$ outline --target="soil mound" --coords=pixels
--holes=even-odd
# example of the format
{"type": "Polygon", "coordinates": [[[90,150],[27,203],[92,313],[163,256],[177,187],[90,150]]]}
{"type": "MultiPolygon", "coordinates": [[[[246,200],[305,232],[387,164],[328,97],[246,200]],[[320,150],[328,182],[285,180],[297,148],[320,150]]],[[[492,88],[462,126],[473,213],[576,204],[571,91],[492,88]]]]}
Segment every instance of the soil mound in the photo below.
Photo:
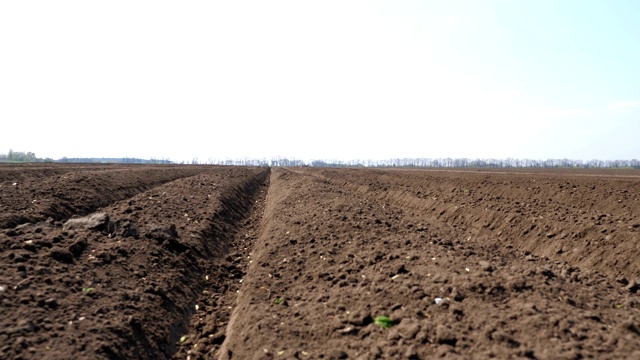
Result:
{"type": "Polygon", "coordinates": [[[14,175],[14,180],[0,182],[0,229],[9,229],[22,224],[40,222],[50,218],[54,220],[63,220],[75,215],[79,216],[88,214],[99,208],[130,197],[164,183],[178,179],[198,174],[205,171],[206,167],[178,167],[158,166],[118,167],[107,170],[97,170],[92,167],[87,169],[62,166],[61,170],[54,166],[52,172],[59,175],[47,176],[51,172],[37,171],[33,175],[29,172],[20,176],[14,175]],[[71,170],[65,173],[63,169],[71,170]]]}

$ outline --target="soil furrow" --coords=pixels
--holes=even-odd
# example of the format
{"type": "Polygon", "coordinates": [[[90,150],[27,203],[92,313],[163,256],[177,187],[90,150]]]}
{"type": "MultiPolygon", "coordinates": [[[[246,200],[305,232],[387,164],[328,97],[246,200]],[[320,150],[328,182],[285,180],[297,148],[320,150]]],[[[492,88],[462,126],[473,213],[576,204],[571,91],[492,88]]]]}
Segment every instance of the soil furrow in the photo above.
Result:
{"type": "Polygon", "coordinates": [[[207,167],[166,167],[152,166],[131,168],[122,167],[105,170],[75,171],[41,178],[33,177],[26,178],[22,181],[6,182],[0,185],[0,229],[10,229],[22,224],[39,222],[47,219],[60,220],[76,215],[85,215],[94,211],[99,208],[130,197],[159,185],[181,178],[195,175],[206,171],[207,167]]]}
{"type": "MultiPolygon", "coordinates": [[[[384,189],[353,190],[351,184],[357,183],[362,172],[336,171],[320,173],[313,169],[295,172],[277,169],[272,176],[262,235],[257,241],[252,257],[255,261],[247,271],[220,355],[220,359],[269,358],[428,358],[434,356],[472,358],[619,358],[640,352],[640,338],[637,332],[640,308],[634,288],[617,283],[610,277],[522,251],[509,242],[491,238],[469,241],[465,231],[407,206],[384,189]],[[373,319],[383,315],[390,317],[395,325],[385,331],[373,319]],[[264,297],[263,289],[268,290],[272,297],[264,297]]],[[[385,172],[367,174],[365,178],[371,183],[389,184],[385,172]]]]}
{"type": "Polygon", "coordinates": [[[205,284],[205,270],[210,268],[212,259],[217,259],[228,251],[228,236],[243,221],[268,175],[268,169],[252,168],[217,168],[201,174],[171,182],[112,205],[89,217],[62,222],[50,221],[22,227],[17,237],[0,234],[2,246],[0,269],[1,296],[0,337],[6,345],[0,348],[1,358],[120,358],[163,359],[173,355],[195,309],[196,300],[205,284]]]}
{"type": "MultiPolygon", "coordinates": [[[[179,350],[174,356],[174,359],[188,359],[215,358],[219,355],[221,346],[228,335],[227,330],[230,326],[231,314],[236,305],[238,292],[244,280],[246,270],[253,261],[253,253],[255,241],[260,237],[268,187],[264,186],[254,198],[253,204],[238,229],[231,231],[224,232],[228,246],[221,254],[206,264],[203,271],[205,281],[201,289],[201,294],[196,302],[197,308],[191,320],[188,332],[183,335],[179,350]]],[[[269,296],[265,288],[264,295],[269,296]]]]}
{"type": "MultiPolygon", "coordinates": [[[[431,177],[409,172],[396,172],[397,176],[389,176],[389,172],[371,172],[376,176],[364,177],[355,173],[347,187],[361,191],[382,190],[375,193],[379,199],[422,214],[431,221],[445,223],[463,231],[466,239],[491,238],[533,253],[577,266],[607,273],[614,277],[634,277],[640,274],[640,263],[632,260],[640,257],[640,249],[636,241],[639,228],[638,214],[640,199],[632,194],[640,193],[640,182],[634,180],[585,178],[581,176],[563,177],[534,174],[487,175],[474,173],[462,178],[447,172],[431,172],[431,177]]],[[[334,172],[328,171],[321,176],[331,177],[334,172]]]]}

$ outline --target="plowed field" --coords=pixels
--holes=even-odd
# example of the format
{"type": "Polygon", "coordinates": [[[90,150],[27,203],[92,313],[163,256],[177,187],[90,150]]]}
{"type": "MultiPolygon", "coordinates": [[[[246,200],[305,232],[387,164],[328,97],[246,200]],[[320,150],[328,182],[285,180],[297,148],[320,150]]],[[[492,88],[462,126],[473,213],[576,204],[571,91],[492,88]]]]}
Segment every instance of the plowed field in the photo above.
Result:
{"type": "Polygon", "coordinates": [[[54,166],[0,166],[0,359],[307,359],[446,358],[615,359],[640,358],[640,171],[453,171],[177,166],[54,166]]]}

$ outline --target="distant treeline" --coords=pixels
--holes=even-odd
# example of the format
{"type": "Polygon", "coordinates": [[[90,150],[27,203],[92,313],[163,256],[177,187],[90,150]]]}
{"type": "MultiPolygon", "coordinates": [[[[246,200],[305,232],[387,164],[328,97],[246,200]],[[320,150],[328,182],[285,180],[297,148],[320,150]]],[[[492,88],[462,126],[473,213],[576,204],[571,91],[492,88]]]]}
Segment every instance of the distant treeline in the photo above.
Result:
{"type": "Polygon", "coordinates": [[[70,158],[64,157],[58,160],[54,160],[50,158],[38,158],[34,152],[23,152],[10,150],[7,154],[0,153],[0,162],[49,162],[72,163],[109,163],[132,164],[171,164],[174,162],[164,159],[155,159],[125,158],[70,158]]]}
{"type": "Polygon", "coordinates": [[[55,162],[66,163],[106,163],[129,164],[173,164],[173,162],[169,160],[153,159],[127,158],[71,158],[63,157],[55,162]]]}
{"type": "Polygon", "coordinates": [[[0,153],[0,162],[53,162],[53,159],[43,159],[39,158],[32,152],[26,152],[14,151],[10,149],[8,153],[4,154],[0,153]]]}
{"type": "Polygon", "coordinates": [[[401,158],[382,160],[352,160],[348,161],[332,160],[313,160],[307,163],[301,160],[277,157],[270,159],[226,159],[222,160],[210,159],[208,164],[252,166],[300,166],[323,167],[377,167],[381,168],[392,167],[419,168],[629,168],[640,169],[640,160],[591,160],[587,161],[564,159],[533,160],[529,159],[495,159],[439,158],[435,159],[427,158],[401,158]]]}
{"type": "MultiPolygon", "coordinates": [[[[383,168],[392,167],[415,168],[627,168],[640,169],[640,160],[635,159],[629,160],[591,160],[587,161],[566,159],[533,160],[529,159],[501,159],[435,158],[399,158],[383,160],[352,160],[348,161],[334,160],[314,160],[307,162],[293,158],[280,157],[256,159],[247,158],[235,159],[215,159],[210,157],[206,164],[244,166],[254,166],[293,167],[300,166],[323,167],[364,167],[383,168]]],[[[64,157],[58,160],[37,158],[33,152],[20,152],[9,150],[8,154],[0,154],[0,162],[50,162],[73,163],[108,163],[131,164],[176,164],[176,162],[165,159],[113,158],[70,158],[64,157]]],[[[205,164],[194,157],[191,162],[180,161],[179,164],[205,164]]]]}

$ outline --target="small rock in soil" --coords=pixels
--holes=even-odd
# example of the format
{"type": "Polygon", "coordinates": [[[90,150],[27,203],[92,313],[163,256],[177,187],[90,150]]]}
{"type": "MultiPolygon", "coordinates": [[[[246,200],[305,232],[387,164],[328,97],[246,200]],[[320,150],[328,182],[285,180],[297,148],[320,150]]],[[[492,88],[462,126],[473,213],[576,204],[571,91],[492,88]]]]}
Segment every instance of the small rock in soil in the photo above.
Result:
{"type": "Polygon", "coordinates": [[[404,355],[406,359],[418,359],[417,353],[416,349],[414,345],[410,345],[406,350],[404,355]]]}
{"type": "Polygon", "coordinates": [[[395,274],[406,274],[410,272],[406,269],[406,268],[404,264],[401,264],[403,265],[398,266],[395,272],[395,274]]]}
{"type": "Polygon", "coordinates": [[[16,339],[14,342],[14,349],[19,349],[26,348],[28,344],[27,343],[26,339],[23,337],[21,336],[17,338],[16,339]]]}
{"type": "Polygon", "coordinates": [[[210,337],[211,344],[217,345],[221,345],[224,341],[226,338],[226,334],[223,332],[219,332],[210,337]]]}
{"type": "Polygon", "coordinates": [[[73,262],[74,258],[72,253],[69,251],[65,249],[59,247],[55,247],[51,249],[49,253],[52,258],[60,262],[67,263],[69,264],[73,262]]]}
{"type": "Polygon", "coordinates": [[[386,339],[390,341],[394,341],[399,339],[400,337],[400,335],[397,328],[396,329],[395,327],[388,330],[387,331],[387,335],[386,339]]]}
{"type": "Polygon", "coordinates": [[[80,218],[70,219],[64,224],[64,229],[80,229],[103,230],[107,230],[109,222],[109,215],[105,213],[96,213],[85,217],[80,218]]]}
{"type": "Polygon", "coordinates": [[[640,289],[640,285],[637,281],[633,280],[629,282],[629,283],[626,287],[625,285],[625,290],[626,290],[632,293],[637,293],[640,289]]]}
{"type": "Polygon", "coordinates": [[[138,225],[128,220],[126,220],[117,226],[118,230],[117,232],[119,236],[126,237],[132,237],[137,239],[140,235],[140,231],[138,225]]]}
{"type": "Polygon", "coordinates": [[[155,227],[148,230],[145,235],[148,238],[152,238],[156,240],[161,243],[165,240],[172,240],[179,237],[175,224],[168,225],[170,226],[155,227]]]}
{"type": "Polygon", "coordinates": [[[406,339],[413,339],[417,335],[420,330],[420,325],[416,322],[410,319],[403,319],[397,326],[396,328],[400,336],[406,339]]]}
{"type": "Polygon", "coordinates": [[[84,239],[77,241],[69,246],[68,250],[76,257],[80,256],[88,246],[88,243],[86,239],[84,239]]]}
{"type": "Polygon", "coordinates": [[[350,314],[348,322],[353,325],[361,326],[365,326],[373,322],[373,319],[370,313],[366,311],[360,310],[355,310],[350,314]]]}
{"type": "Polygon", "coordinates": [[[378,344],[375,344],[371,346],[370,351],[370,355],[374,357],[375,358],[376,358],[383,354],[382,353],[381,348],[378,344]]]}
{"type": "Polygon", "coordinates": [[[623,277],[620,277],[616,278],[616,280],[619,284],[620,283],[625,286],[629,284],[629,282],[627,278],[623,277]]]}
{"type": "Polygon", "coordinates": [[[478,263],[480,267],[483,271],[491,272],[495,270],[494,269],[493,267],[489,262],[485,261],[479,261],[479,263],[478,263]]]}
{"type": "Polygon", "coordinates": [[[428,342],[428,336],[426,332],[425,331],[421,331],[416,334],[415,339],[417,341],[420,343],[424,344],[428,342]]]}
{"type": "Polygon", "coordinates": [[[48,299],[44,301],[44,305],[49,308],[54,309],[55,309],[58,307],[58,303],[56,299],[54,298],[48,298],[48,299]]]}
{"type": "Polygon", "coordinates": [[[36,328],[32,321],[29,321],[25,319],[22,319],[17,322],[17,326],[15,329],[19,332],[24,333],[28,333],[32,332],[36,330],[36,328]]]}
{"type": "Polygon", "coordinates": [[[435,339],[436,343],[449,345],[454,346],[456,345],[458,339],[457,338],[453,332],[448,328],[442,325],[438,325],[436,329],[436,334],[435,339]]]}
{"type": "Polygon", "coordinates": [[[328,354],[328,358],[331,359],[348,359],[348,354],[345,352],[340,350],[334,349],[335,350],[331,350],[328,354]]]}

